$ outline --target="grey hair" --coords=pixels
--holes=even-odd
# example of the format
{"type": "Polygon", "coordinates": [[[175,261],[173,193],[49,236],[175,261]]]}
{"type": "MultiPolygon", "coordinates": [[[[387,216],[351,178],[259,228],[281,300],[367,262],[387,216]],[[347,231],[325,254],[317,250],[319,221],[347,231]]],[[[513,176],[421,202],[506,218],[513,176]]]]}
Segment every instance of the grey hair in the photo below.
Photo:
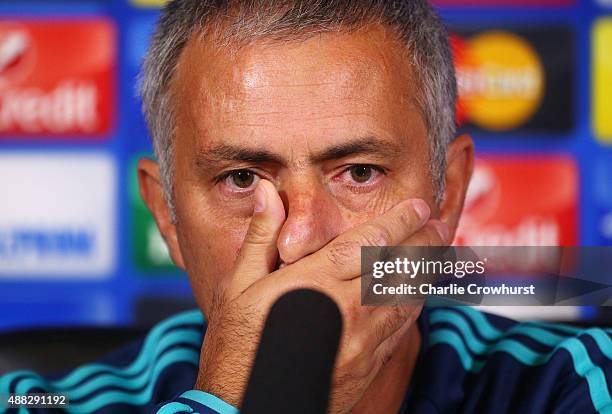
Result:
{"type": "Polygon", "coordinates": [[[406,47],[417,79],[417,102],[427,125],[432,178],[437,202],[441,202],[444,191],[447,146],[455,134],[455,106],[457,90],[453,60],[446,30],[440,19],[427,0],[172,0],[163,8],[142,67],[139,84],[144,114],[152,140],[154,152],[158,160],[164,194],[170,209],[172,221],[176,219],[172,196],[174,155],[173,146],[174,125],[170,86],[181,53],[191,36],[212,33],[219,42],[230,44],[265,38],[276,40],[290,40],[325,32],[355,30],[374,22],[390,28],[406,47]]]}

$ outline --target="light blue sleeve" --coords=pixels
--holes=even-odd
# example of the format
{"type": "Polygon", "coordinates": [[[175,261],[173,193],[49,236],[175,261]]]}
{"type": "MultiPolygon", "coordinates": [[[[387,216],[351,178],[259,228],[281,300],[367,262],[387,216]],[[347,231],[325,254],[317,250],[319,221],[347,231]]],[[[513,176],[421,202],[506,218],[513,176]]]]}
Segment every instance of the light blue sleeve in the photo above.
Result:
{"type": "Polygon", "coordinates": [[[156,413],[157,414],[238,414],[239,410],[221,399],[211,394],[198,390],[189,390],[182,394],[173,401],[165,404],[160,407],[156,413]]]}

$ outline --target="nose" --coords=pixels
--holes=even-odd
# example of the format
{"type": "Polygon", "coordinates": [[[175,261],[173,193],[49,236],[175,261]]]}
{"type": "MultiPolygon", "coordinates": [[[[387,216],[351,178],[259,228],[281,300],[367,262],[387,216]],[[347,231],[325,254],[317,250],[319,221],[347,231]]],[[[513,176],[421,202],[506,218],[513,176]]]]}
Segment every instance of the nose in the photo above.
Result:
{"type": "Polygon", "coordinates": [[[320,249],[342,231],[343,221],[339,208],[331,196],[320,183],[312,182],[293,183],[280,190],[287,213],[287,218],[280,232],[277,244],[280,260],[285,264],[290,264],[320,249]]]}

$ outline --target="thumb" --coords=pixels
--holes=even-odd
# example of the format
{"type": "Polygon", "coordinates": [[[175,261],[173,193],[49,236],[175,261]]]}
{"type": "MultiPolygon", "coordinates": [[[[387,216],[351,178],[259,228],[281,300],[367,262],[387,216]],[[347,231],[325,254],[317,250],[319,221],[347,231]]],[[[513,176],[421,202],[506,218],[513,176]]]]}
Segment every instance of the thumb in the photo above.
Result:
{"type": "Polygon", "coordinates": [[[286,217],[283,203],[273,184],[266,180],[261,179],[256,187],[254,195],[254,210],[249,227],[238,256],[233,276],[232,287],[239,292],[243,292],[256,281],[272,272],[277,261],[278,256],[277,241],[278,236],[286,217]]]}

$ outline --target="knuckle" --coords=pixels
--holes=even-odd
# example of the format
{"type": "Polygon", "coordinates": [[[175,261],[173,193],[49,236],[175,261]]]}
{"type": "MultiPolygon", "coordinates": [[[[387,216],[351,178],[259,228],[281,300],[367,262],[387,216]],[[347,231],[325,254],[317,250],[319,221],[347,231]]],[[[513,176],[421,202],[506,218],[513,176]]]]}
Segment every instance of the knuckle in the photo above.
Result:
{"type": "Polygon", "coordinates": [[[357,378],[364,378],[368,377],[374,368],[374,361],[369,357],[367,358],[362,358],[353,370],[353,375],[357,378]]]}
{"type": "Polygon", "coordinates": [[[350,370],[346,370],[355,378],[364,378],[368,376],[373,368],[373,362],[371,357],[365,354],[364,345],[358,342],[351,348],[350,370]]]}
{"type": "Polygon", "coordinates": [[[272,236],[265,223],[258,221],[251,221],[248,231],[245,237],[245,242],[252,245],[263,244],[268,243],[272,236]]]}
{"type": "Polygon", "coordinates": [[[383,225],[378,223],[371,223],[366,226],[361,236],[363,245],[372,246],[384,246],[390,244],[393,239],[393,235],[390,229],[383,225]]]}
{"type": "Polygon", "coordinates": [[[397,219],[399,221],[399,225],[404,229],[414,229],[419,224],[420,220],[416,212],[412,209],[407,210],[405,209],[400,212],[397,219]]]}
{"type": "Polygon", "coordinates": [[[354,337],[349,340],[348,340],[346,345],[345,360],[346,362],[350,362],[356,359],[357,356],[360,355],[362,349],[360,345],[354,337]]]}
{"type": "Polygon", "coordinates": [[[335,242],[331,245],[327,251],[327,258],[330,263],[336,266],[343,266],[347,264],[352,260],[354,260],[356,254],[359,250],[359,244],[354,241],[347,240],[345,241],[339,241],[335,242]]]}
{"type": "Polygon", "coordinates": [[[353,336],[348,340],[347,340],[345,352],[345,363],[350,365],[353,367],[358,366],[363,358],[366,345],[366,339],[362,336],[353,336]]]}

